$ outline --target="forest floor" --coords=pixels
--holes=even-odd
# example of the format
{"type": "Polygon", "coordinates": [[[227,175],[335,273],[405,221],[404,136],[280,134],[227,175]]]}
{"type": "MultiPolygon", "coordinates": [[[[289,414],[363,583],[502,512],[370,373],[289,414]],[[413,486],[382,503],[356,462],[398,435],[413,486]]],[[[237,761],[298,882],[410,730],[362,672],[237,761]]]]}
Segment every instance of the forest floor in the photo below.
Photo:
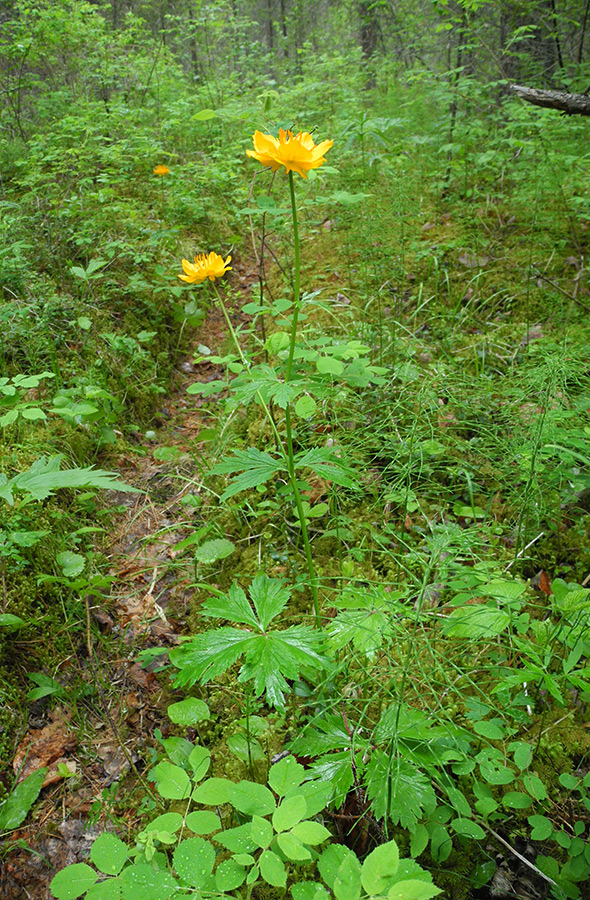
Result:
{"type": "MultiPolygon", "coordinates": [[[[227,329],[219,308],[211,306],[197,332],[192,350],[179,360],[169,394],[151,423],[157,431],[150,439],[150,454],[136,455],[131,446],[113,462],[124,481],[142,492],[138,494],[111,492],[107,502],[125,508],[125,513],[117,515],[103,549],[109,560],[109,574],[113,579],[108,607],[90,597],[85,598],[86,612],[100,628],[101,640],[93,639],[90,620],[77,659],[71,662],[83,672],[82,678],[96,690],[92,708],[77,708],[76,698],[65,696],[63,704],[48,709],[45,702],[31,704],[28,731],[17,750],[12,766],[21,779],[42,766],[48,766],[45,789],[34,820],[13,832],[8,845],[13,849],[0,871],[0,894],[4,900],[52,900],[49,885],[56,872],[69,865],[86,860],[93,840],[107,827],[133,832],[139,800],[132,795],[142,781],[140,754],[147,755],[158,729],[166,737],[170,724],[164,713],[170,696],[154,672],[163,664],[161,655],[145,666],[136,660],[140,651],[176,646],[188,629],[184,614],[189,614],[193,592],[175,564],[178,533],[190,527],[190,516],[181,501],[188,490],[197,496],[203,487],[195,476],[194,457],[205,447],[198,435],[212,423],[202,398],[187,395],[187,388],[195,382],[208,382],[220,377],[221,367],[203,361],[195,365],[192,359],[202,356],[197,347],[205,344],[212,354],[222,355],[227,329]],[[158,459],[157,449],[167,447],[175,462],[158,459]],[[121,815],[121,795],[125,796],[128,813],[121,815]]],[[[257,277],[251,270],[236,265],[233,278],[246,297],[257,277]]],[[[238,292],[234,304],[237,309],[246,301],[238,292]]],[[[243,318],[230,310],[234,326],[243,318]]]]}

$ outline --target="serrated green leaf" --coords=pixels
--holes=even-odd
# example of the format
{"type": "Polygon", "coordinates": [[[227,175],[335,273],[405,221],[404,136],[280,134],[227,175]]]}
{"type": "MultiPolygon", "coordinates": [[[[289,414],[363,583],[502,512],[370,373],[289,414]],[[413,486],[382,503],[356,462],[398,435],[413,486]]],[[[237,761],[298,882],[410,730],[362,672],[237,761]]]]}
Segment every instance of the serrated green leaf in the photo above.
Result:
{"type": "Polygon", "coordinates": [[[283,832],[288,830],[305,818],[307,811],[307,805],[305,800],[300,794],[285,798],[273,814],[272,819],[272,824],[276,832],[283,832]]]}
{"type": "Polygon", "coordinates": [[[450,637],[468,639],[478,639],[482,638],[489,639],[498,635],[507,628],[510,623],[510,614],[506,610],[486,605],[479,605],[475,606],[465,606],[454,609],[443,623],[443,633],[450,637]]]}
{"type": "Polygon", "coordinates": [[[267,820],[258,815],[254,815],[251,824],[251,833],[252,839],[257,846],[264,849],[269,846],[273,838],[274,834],[272,826],[267,820]]]}
{"type": "Polygon", "coordinates": [[[206,840],[200,837],[193,837],[182,841],[176,848],[173,855],[173,861],[174,867],[179,876],[185,883],[197,888],[205,889],[210,883],[210,878],[215,861],[215,851],[212,845],[206,840]]]}
{"type": "Polygon", "coordinates": [[[253,447],[246,450],[235,450],[233,456],[223,460],[211,469],[212,474],[233,474],[237,472],[243,472],[228,486],[219,499],[223,502],[241,491],[263,484],[280,471],[285,471],[285,464],[283,460],[274,458],[268,453],[253,447]]]}
{"type": "Polygon", "coordinates": [[[73,578],[81,574],[86,564],[86,559],[84,556],[68,551],[63,551],[56,556],[56,561],[62,570],[64,577],[73,578]]]}
{"type": "Polygon", "coordinates": [[[319,823],[314,821],[307,820],[298,823],[292,829],[292,834],[299,840],[306,845],[313,846],[322,843],[331,836],[329,830],[319,823]]]}
{"type": "Polygon", "coordinates": [[[192,797],[194,801],[211,806],[221,806],[228,802],[230,793],[233,787],[233,782],[228,779],[222,778],[214,777],[208,779],[198,786],[193,792],[192,797]]]}
{"type": "Polygon", "coordinates": [[[234,859],[229,859],[221,862],[215,872],[215,881],[217,890],[222,891],[230,891],[235,889],[243,883],[246,877],[246,868],[235,861],[234,859]]]}
{"type": "Polygon", "coordinates": [[[156,869],[150,864],[135,864],[124,869],[119,878],[121,886],[121,900],[168,900],[177,889],[177,881],[167,871],[156,869]]]}
{"type": "Polygon", "coordinates": [[[369,895],[382,893],[386,886],[389,879],[397,873],[399,865],[399,850],[396,841],[392,840],[377,847],[367,856],[362,865],[361,872],[361,882],[364,889],[369,895]]]}
{"type": "Polygon", "coordinates": [[[299,839],[289,832],[278,833],[276,840],[281,851],[289,860],[297,862],[311,859],[311,853],[303,844],[299,839]]]}
{"type": "Polygon", "coordinates": [[[290,791],[299,786],[302,782],[305,776],[305,768],[292,756],[290,755],[285,757],[271,767],[269,773],[268,782],[271,788],[280,796],[284,796],[290,791]]]}
{"type": "Polygon", "coordinates": [[[283,862],[272,850],[264,850],[259,859],[260,872],[263,879],[272,886],[284,888],[286,884],[287,873],[283,862]]]}
{"type": "Polygon", "coordinates": [[[237,809],[241,812],[250,815],[266,816],[271,814],[276,810],[276,805],[274,797],[272,793],[266,786],[248,781],[242,780],[233,787],[229,794],[229,802],[237,809]]]}
{"type": "Polygon", "coordinates": [[[195,560],[200,563],[209,565],[226,558],[235,551],[235,545],[230,541],[223,538],[210,540],[204,543],[195,549],[194,554],[195,560]]]}

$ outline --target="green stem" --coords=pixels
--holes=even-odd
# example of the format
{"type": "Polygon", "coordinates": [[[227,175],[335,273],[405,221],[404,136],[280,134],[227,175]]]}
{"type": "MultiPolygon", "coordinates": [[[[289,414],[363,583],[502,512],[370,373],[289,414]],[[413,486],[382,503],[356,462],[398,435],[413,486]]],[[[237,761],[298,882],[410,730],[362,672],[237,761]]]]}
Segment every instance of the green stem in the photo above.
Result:
{"type": "MultiPolygon", "coordinates": [[[[295,472],[290,402],[286,404],[285,417],[287,448],[287,462],[290,480],[300,525],[305,552],[311,588],[315,618],[317,627],[321,627],[317,581],[305,515],[295,472]]],[[[289,353],[286,366],[285,379],[286,384],[291,380],[300,305],[300,252],[297,213],[293,172],[289,171],[289,183],[292,213],[294,244],[294,306],[290,337],[289,353]]]]}

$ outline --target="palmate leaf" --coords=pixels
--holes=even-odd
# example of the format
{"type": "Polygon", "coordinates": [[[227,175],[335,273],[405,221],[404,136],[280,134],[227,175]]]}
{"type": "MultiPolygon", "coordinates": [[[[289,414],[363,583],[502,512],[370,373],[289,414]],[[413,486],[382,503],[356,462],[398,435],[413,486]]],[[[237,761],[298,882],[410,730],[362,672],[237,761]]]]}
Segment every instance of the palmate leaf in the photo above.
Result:
{"type": "Polygon", "coordinates": [[[353,488],[358,485],[353,471],[343,460],[338,457],[332,448],[326,447],[324,448],[314,448],[297,456],[295,462],[296,469],[310,469],[318,475],[341,486],[353,488]]]}
{"type": "Polygon", "coordinates": [[[273,458],[269,453],[253,448],[246,450],[235,450],[233,456],[223,460],[211,469],[212,474],[233,474],[237,472],[243,472],[228,487],[223,493],[220,498],[222,502],[228,499],[241,491],[246,490],[264,483],[281,471],[286,471],[284,460],[273,458]]]}
{"type": "Polygon", "coordinates": [[[192,685],[199,680],[202,685],[228,670],[238,659],[244,657],[238,678],[242,682],[253,682],[256,696],[266,695],[267,702],[278,708],[284,708],[284,693],[290,689],[287,679],[297,679],[305,668],[317,671],[325,667],[326,662],[320,652],[320,636],[316,630],[303,626],[293,626],[284,630],[267,631],[269,624],[284,608],[291,594],[280,580],[261,575],[254,579],[250,588],[250,596],[255,608],[255,613],[241,587],[234,582],[227,596],[211,598],[204,604],[204,614],[251,626],[253,630],[224,627],[199,635],[170,653],[170,661],[180,670],[174,684],[178,686],[192,685]]]}
{"type": "Polygon", "coordinates": [[[27,494],[31,500],[42,500],[53,494],[55,490],[67,488],[97,488],[128,492],[140,492],[135,488],[122,482],[115,473],[91,467],[61,470],[62,454],[49,458],[41,457],[27,470],[9,479],[0,479],[0,496],[13,506],[15,492],[27,494]]]}

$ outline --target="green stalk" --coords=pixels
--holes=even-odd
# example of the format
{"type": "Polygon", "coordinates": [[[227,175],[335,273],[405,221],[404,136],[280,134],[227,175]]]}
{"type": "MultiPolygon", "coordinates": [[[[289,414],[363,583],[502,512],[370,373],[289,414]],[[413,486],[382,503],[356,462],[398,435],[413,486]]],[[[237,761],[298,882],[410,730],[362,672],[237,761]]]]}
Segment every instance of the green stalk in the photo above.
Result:
{"type": "MultiPolygon", "coordinates": [[[[285,417],[287,448],[287,463],[291,485],[301,529],[310,581],[316,623],[317,627],[321,627],[316,575],[304,511],[295,471],[290,402],[286,404],[285,417]]],[[[286,384],[291,380],[296,339],[298,318],[300,309],[300,252],[297,213],[293,172],[289,171],[289,183],[292,213],[294,244],[294,306],[290,337],[290,343],[285,376],[286,384]]]]}
{"type": "MultiPolygon", "coordinates": [[[[257,397],[272,429],[279,449],[285,461],[293,494],[303,540],[317,627],[320,628],[319,602],[315,571],[305,516],[295,471],[291,418],[289,404],[285,411],[286,433],[286,449],[284,446],[269,408],[259,391],[257,397]]],[[[289,359],[287,365],[286,381],[290,380],[295,344],[297,320],[299,311],[299,283],[300,279],[298,234],[295,207],[294,187],[292,181],[292,173],[290,173],[292,202],[294,213],[295,256],[295,275],[296,299],[290,341],[289,359]]],[[[236,333],[215,281],[213,287],[221,310],[242,364],[247,369],[251,366],[242,350],[236,333]]]]}

